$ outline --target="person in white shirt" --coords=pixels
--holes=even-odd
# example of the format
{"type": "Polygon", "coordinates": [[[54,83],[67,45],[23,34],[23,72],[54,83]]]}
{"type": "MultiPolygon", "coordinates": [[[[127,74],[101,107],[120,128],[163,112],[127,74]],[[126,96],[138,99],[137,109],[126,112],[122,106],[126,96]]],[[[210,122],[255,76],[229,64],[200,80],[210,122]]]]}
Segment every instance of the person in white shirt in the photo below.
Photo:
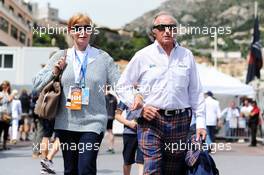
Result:
{"type": "Polygon", "coordinates": [[[207,91],[209,92],[205,93],[205,97],[206,115],[206,122],[207,134],[207,138],[206,140],[207,144],[210,144],[214,142],[215,141],[216,125],[217,127],[218,119],[221,117],[221,113],[219,103],[215,98],[214,100],[213,94],[211,91],[207,91]]]}
{"type": "Polygon", "coordinates": [[[17,90],[13,90],[11,94],[14,98],[11,105],[12,105],[12,138],[11,143],[16,144],[17,142],[18,128],[19,120],[21,119],[22,109],[21,101],[18,98],[18,92],[17,90]]]}
{"type": "Polygon", "coordinates": [[[144,154],[144,175],[155,174],[163,175],[178,174],[184,174],[185,168],[184,158],[185,154],[184,151],[178,149],[172,151],[172,145],[174,145],[186,142],[191,120],[192,113],[195,113],[196,119],[197,135],[197,139],[205,139],[206,135],[205,114],[205,110],[204,97],[202,92],[202,88],[197,70],[195,60],[191,51],[179,45],[175,40],[176,24],[176,19],[171,15],[165,12],[161,12],[154,17],[152,30],[155,42],[137,52],[131,60],[124,71],[117,85],[117,93],[122,101],[132,110],[137,110],[141,112],[141,116],[138,118],[139,130],[138,138],[139,144],[144,154]],[[138,87],[139,91],[135,92],[134,85],[138,87]]]}
{"type": "Polygon", "coordinates": [[[250,116],[250,114],[253,108],[251,104],[250,104],[248,99],[245,99],[243,102],[243,106],[242,106],[240,111],[241,117],[242,117],[248,120],[250,116]]]}
{"type": "MultiPolygon", "coordinates": [[[[253,109],[253,107],[249,101],[249,99],[245,98],[243,101],[243,106],[240,107],[240,111],[239,126],[239,131],[238,131],[241,136],[247,136],[248,132],[247,134],[247,127],[249,127],[249,124],[250,114],[253,109]]],[[[239,139],[242,141],[244,141],[244,139],[239,139]]]]}
{"type": "Polygon", "coordinates": [[[238,119],[240,115],[238,108],[237,109],[236,105],[234,101],[232,101],[229,103],[229,107],[226,108],[222,111],[221,116],[225,118],[225,132],[226,136],[231,136],[231,128],[237,128],[236,124],[238,119]]]}

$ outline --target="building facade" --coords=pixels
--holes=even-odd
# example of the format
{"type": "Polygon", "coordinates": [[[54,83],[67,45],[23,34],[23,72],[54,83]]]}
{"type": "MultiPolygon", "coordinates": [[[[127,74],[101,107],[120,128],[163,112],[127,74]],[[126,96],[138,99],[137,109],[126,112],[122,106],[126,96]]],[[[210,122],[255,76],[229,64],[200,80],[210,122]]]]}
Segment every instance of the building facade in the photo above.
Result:
{"type": "Polygon", "coordinates": [[[21,87],[32,87],[32,80],[33,78],[47,62],[51,55],[53,53],[59,50],[59,48],[55,47],[7,47],[3,46],[5,47],[0,47],[0,83],[5,80],[9,80],[12,85],[12,86],[21,87]]]}
{"type": "Polygon", "coordinates": [[[59,18],[59,9],[51,7],[50,4],[51,3],[48,3],[44,6],[39,6],[39,4],[37,3],[32,3],[32,8],[33,6],[32,11],[33,15],[36,20],[44,20],[42,19],[46,20],[57,21],[61,20],[59,18]]]}
{"type": "Polygon", "coordinates": [[[30,5],[21,0],[0,0],[0,46],[32,46],[32,34],[33,18],[31,14],[32,9],[30,5]]]}

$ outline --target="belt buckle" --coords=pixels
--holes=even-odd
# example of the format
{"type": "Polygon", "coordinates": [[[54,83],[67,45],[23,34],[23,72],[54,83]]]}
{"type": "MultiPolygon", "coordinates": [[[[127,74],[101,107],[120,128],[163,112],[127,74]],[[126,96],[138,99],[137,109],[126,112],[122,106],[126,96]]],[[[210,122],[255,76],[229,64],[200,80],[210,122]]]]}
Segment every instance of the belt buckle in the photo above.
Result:
{"type": "Polygon", "coordinates": [[[166,115],[164,116],[172,116],[174,115],[169,113],[170,110],[165,110],[164,114],[166,115]]]}

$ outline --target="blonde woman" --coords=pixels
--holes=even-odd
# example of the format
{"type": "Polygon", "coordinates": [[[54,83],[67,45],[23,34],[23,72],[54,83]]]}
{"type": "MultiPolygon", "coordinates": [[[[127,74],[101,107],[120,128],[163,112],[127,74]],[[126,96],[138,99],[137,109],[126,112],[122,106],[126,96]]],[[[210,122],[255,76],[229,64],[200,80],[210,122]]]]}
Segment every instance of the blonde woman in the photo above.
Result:
{"type": "Polygon", "coordinates": [[[92,47],[89,43],[92,30],[92,21],[87,15],[81,14],[76,14],[69,19],[68,26],[68,30],[73,40],[74,46],[68,49],[66,59],[63,58],[64,51],[57,52],[49,61],[47,65],[38,73],[34,80],[34,85],[36,90],[40,90],[50,81],[56,76],[65,68],[61,78],[61,82],[63,90],[59,107],[55,122],[55,129],[60,139],[64,162],[64,175],[96,175],[96,159],[103,136],[106,129],[107,119],[106,105],[104,93],[104,85],[108,84],[113,85],[119,79],[119,73],[112,59],[107,53],[102,50],[92,47]],[[73,145],[75,147],[69,147],[73,145]]]}

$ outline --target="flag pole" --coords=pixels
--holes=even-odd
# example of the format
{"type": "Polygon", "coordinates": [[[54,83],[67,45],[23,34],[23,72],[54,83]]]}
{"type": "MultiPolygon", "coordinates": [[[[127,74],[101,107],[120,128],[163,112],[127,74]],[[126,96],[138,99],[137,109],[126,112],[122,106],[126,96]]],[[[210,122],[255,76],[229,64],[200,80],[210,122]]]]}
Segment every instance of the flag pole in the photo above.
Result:
{"type": "Polygon", "coordinates": [[[218,54],[217,41],[217,33],[216,31],[214,38],[214,54],[215,52],[214,61],[214,68],[217,69],[217,60],[218,54]]]}
{"type": "MultiPolygon", "coordinates": [[[[256,100],[259,104],[260,98],[259,99],[260,86],[260,81],[261,80],[257,79],[256,84],[256,100]]],[[[256,19],[258,15],[258,2],[256,1],[254,1],[254,18],[256,19]]]]}
{"type": "Polygon", "coordinates": [[[254,8],[254,17],[256,18],[257,17],[258,7],[258,2],[256,0],[254,3],[255,7],[254,8]]]}

